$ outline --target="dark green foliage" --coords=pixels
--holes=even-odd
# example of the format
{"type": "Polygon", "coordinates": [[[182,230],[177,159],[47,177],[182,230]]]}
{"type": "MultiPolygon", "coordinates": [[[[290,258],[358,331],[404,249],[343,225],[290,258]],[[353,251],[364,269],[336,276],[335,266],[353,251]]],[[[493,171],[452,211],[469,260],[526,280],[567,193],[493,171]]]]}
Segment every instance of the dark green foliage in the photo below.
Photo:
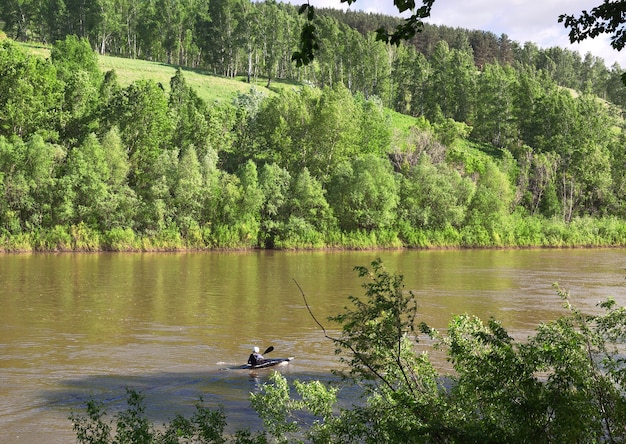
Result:
{"type": "Polygon", "coordinates": [[[387,161],[371,155],[346,161],[338,165],[333,173],[328,186],[328,201],[337,219],[340,228],[349,231],[385,229],[392,226],[397,218],[396,211],[398,204],[397,182],[390,165],[387,161]]]}
{"type": "Polygon", "coordinates": [[[580,42],[588,38],[594,38],[604,33],[611,34],[611,45],[618,51],[622,49],[626,43],[626,37],[623,26],[624,21],[623,16],[626,11],[626,5],[620,1],[612,2],[606,1],[599,5],[593,8],[589,11],[582,11],[582,14],[578,17],[566,14],[559,15],[559,22],[563,22],[565,27],[570,29],[570,39],[571,43],[580,42]]]}
{"type": "Polygon", "coordinates": [[[201,159],[211,151],[210,140],[210,129],[207,117],[208,111],[206,105],[198,96],[192,88],[187,85],[182,72],[179,67],[176,72],[175,76],[170,80],[170,92],[168,102],[168,107],[174,127],[172,134],[172,146],[177,147],[183,154],[187,150],[188,146],[193,145],[196,151],[197,157],[201,159]]]}
{"type": "Polygon", "coordinates": [[[77,71],[85,71],[91,78],[96,79],[101,78],[101,73],[98,64],[98,56],[91,48],[87,39],[80,39],[74,35],[69,35],[63,40],[57,41],[53,46],[50,53],[50,57],[52,62],[57,69],[57,75],[61,80],[66,81],[72,77],[77,71]]]}
{"type": "Polygon", "coordinates": [[[402,277],[385,271],[380,260],[375,260],[371,268],[357,267],[359,275],[366,278],[364,298],[350,296],[351,305],[341,314],[330,319],[340,324],[341,336],[332,339],[347,368],[343,373],[347,380],[364,388],[364,401],[352,407],[337,408],[335,392],[325,387],[296,383],[296,389],[303,401],[292,398],[286,380],[277,373],[259,394],[254,395],[253,405],[262,417],[270,434],[283,437],[304,434],[313,442],[404,442],[409,443],[516,442],[622,442],[626,436],[625,366],[621,348],[626,332],[626,310],[610,299],[600,304],[598,314],[584,314],[571,305],[568,293],[557,288],[566,309],[558,319],[538,326],[533,335],[522,341],[512,338],[502,324],[493,318],[484,324],[480,319],[466,315],[454,316],[444,334],[418,323],[415,295],[404,290],[402,277]],[[446,352],[452,368],[450,373],[439,372],[431,365],[427,352],[419,354],[414,347],[421,337],[430,337],[435,348],[446,352]],[[317,415],[319,419],[314,425],[301,424],[290,419],[303,410],[317,415]]]}
{"type": "Polygon", "coordinates": [[[299,14],[306,14],[307,22],[302,28],[300,36],[300,45],[299,50],[294,52],[292,56],[292,59],[298,67],[305,65],[307,65],[313,61],[316,53],[319,49],[319,45],[317,41],[316,27],[312,23],[315,16],[315,11],[314,7],[307,3],[302,5],[299,10],[299,14]]]}
{"type": "Polygon", "coordinates": [[[146,414],[144,396],[139,392],[127,388],[127,408],[117,413],[114,420],[108,420],[103,403],[92,400],[87,402],[87,416],[72,412],[69,419],[72,421],[78,444],[111,444],[115,443],[136,444],[180,444],[184,443],[215,444],[233,443],[238,444],[263,444],[267,442],[263,434],[253,434],[246,430],[237,431],[233,436],[225,435],[226,417],[222,407],[212,410],[205,406],[202,398],[196,403],[193,415],[189,419],[178,414],[168,423],[159,429],[152,423],[146,414]]]}
{"type": "Polygon", "coordinates": [[[37,131],[47,140],[55,140],[61,118],[59,111],[62,107],[63,97],[63,84],[57,80],[56,69],[50,62],[24,52],[13,42],[7,39],[0,42],[0,135],[8,137],[15,135],[27,139],[37,131]]]}
{"type": "Polygon", "coordinates": [[[433,165],[428,156],[423,155],[419,163],[410,170],[407,176],[402,179],[400,193],[400,216],[412,226],[424,229],[442,229],[449,225],[457,228],[462,226],[467,216],[468,208],[476,189],[476,185],[470,180],[461,176],[457,171],[442,164],[433,165]]]}

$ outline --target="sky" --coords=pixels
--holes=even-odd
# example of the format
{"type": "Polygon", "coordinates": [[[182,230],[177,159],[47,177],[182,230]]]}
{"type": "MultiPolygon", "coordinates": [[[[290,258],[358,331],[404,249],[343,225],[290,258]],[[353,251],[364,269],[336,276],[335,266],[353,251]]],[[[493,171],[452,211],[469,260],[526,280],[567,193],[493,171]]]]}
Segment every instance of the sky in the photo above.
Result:
{"type": "MultiPolygon", "coordinates": [[[[583,57],[587,52],[603,59],[608,68],[617,62],[622,68],[626,68],[626,49],[619,52],[611,48],[608,36],[601,36],[573,45],[569,43],[568,31],[558,20],[559,15],[568,14],[579,16],[582,10],[590,11],[594,7],[601,4],[604,0],[435,0],[430,17],[424,21],[432,24],[464,28],[474,30],[490,31],[499,36],[504,33],[512,40],[523,44],[530,41],[542,48],[557,46],[580,52],[583,57]]],[[[391,0],[356,0],[349,8],[354,11],[359,10],[397,16],[398,12],[391,0]]],[[[327,7],[341,9],[346,9],[346,4],[336,0],[310,0],[310,4],[316,7],[327,7]]],[[[288,0],[292,3],[300,5],[304,1],[288,0]]],[[[421,5],[421,0],[416,0],[417,5],[421,5]]]]}

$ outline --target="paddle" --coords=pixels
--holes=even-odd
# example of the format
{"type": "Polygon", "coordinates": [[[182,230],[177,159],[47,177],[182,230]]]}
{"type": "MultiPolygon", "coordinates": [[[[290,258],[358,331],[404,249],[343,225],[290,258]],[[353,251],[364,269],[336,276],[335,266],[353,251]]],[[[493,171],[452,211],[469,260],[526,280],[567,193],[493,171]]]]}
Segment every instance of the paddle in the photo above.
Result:
{"type": "Polygon", "coordinates": [[[275,347],[271,346],[269,347],[264,351],[263,355],[264,355],[273,351],[275,349],[273,348],[275,347]]]}

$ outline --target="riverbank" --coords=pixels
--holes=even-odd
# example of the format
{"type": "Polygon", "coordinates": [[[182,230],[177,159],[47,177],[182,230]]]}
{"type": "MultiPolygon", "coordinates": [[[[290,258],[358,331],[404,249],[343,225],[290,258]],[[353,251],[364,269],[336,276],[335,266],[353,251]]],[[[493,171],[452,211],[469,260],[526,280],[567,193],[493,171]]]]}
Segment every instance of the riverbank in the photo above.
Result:
{"type": "Polygon", "coordinates": [[[626,221],[614,217],[596,218],[577,218],[568,223],[555,219],[512,216],[497,226],[489,227],[470,225],[458,228],[448,226],[440,230],[422,230],[403,227],[395,229],[347,232],[334,231],[304,238],[296,233],[260,242],[259,233],[244,226],[199,227],[183,231],[174,226],[151,233],[139,233],[129,228],[116,228],[103,233],[93,229],[83,223],[67,227],[61,226],[22,233],[0,232],[0,253],[38,252],[154,252],[245,250],[263,249],[270,250],[318,250],[333,249],[356,250],[393,248],[398,249],[513,248],[568,248],[621,247],[626,246],[626,221]]]}

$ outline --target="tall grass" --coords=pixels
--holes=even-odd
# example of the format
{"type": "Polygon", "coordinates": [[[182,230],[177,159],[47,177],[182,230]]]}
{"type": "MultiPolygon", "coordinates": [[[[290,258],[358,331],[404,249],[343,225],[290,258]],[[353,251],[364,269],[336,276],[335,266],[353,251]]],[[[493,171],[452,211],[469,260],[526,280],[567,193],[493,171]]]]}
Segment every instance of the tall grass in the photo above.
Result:
{"type": "MultiPolygon", "coordinates": [[[[336,230],[321,233],[308,224],[295,220],[286,225],[272,246],[279,249],[312,249],[333,248],[356,249],[392,248],[523,248],[622,247],[626,246],[626,222],[614,217],[596,218],[587,217],[574,219],[570,224],[559,219],[513,215],[496,228],[489,230],[479,225],[469,225],[459,229],[449,226],[439,230],[423,230],[404,224],[397,228],[384,230],[343,232],[336,230]]],[[[163,251],[264,248],[258,242],[258,227],[243,223],[237,225],[191,226],[182,230],[174,225],[149,234],[139,234],[128,228],[117,228],[101,233],[84,224],[69,226],[56,226],[50,229],[40,229],[25,233],[12,233],[6,230],[0,231],[0,252],[53,251],[163,251]]]]}

